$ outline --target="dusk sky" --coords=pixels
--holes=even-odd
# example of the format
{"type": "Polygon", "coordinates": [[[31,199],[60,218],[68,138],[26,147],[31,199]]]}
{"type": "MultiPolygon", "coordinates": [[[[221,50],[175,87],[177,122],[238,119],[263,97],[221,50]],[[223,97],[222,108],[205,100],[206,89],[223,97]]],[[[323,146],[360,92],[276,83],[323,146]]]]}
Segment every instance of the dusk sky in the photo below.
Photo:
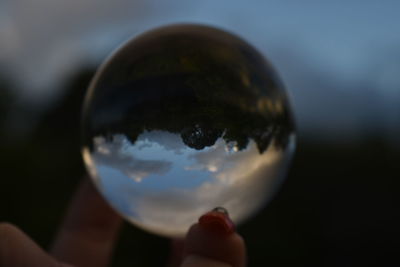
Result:
{"type": "Polygon", "coordinates": [[[0,70],[17,82],[21,88],[21,97],[35,101],[52,100],[57,94],[59,86],[67,76],[80,66],[90,63],[98,64],[116,47],[129,38],[151,28],[171,23],[188,22],[203,23],[226,29],[243,37],[261,51],[275,66],[290,94],[300,131],[310,135],[354,137],[363,134],[367,131],[380,130],[389,138],[395,138],[400,132],[400,37],[398,30],[400,23],[400,2],[395,0],[377,1],[319,1],[315,0],[303,1],[276,0],[272,1],[228,1],[220,0],[186,1],[182,0],[162,1],[126,0],[106,1],[84,0],[79,1],[53,0],[1,0],[0,5],[0,70]]]}
{"type": "Polygon", "coordinates": [[[272,145],[261,155],[256,144],[252,139],[246,149],[239,151],[228,151],[226,142],[221,138],[213,145],[200,150],[193,149],[184,144],[180,135],[158,130],[143,133],[133,146],[124,135],[114,135],[111,142],[100,136],[94,138],[94,150],[91,156],[97,171],[95,179],[100,189],[113,206],[127,218],[153,231],[168,235],[183,235],[191,225],[194,218],[198,217],[213,207],[222,206],[231,211],[230,216],[235,220],[241,221],[255,211],[271,198],[286,171],[288,160],[292,156],[294,145],[292,141],[285,151],[272,145]]]}

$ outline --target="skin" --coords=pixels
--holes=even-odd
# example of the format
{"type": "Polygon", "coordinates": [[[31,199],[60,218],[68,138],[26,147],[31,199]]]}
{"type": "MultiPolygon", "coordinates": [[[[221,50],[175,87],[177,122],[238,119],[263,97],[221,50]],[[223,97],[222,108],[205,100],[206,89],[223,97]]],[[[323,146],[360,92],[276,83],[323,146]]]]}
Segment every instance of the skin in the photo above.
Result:
{"type": "MultiPolygon", "coordinates": [[[[72,200],[64,221],[52,247],[48,253],[41,248],[23,232],[14,225],[7,223],[0,223],[0,267],[12,266],[17,267],[64,267],[68,266],[83,267],[103,267],[109,264],[122,222],[121,218],[111,209],[94,188],[88,179],[83,181],[72,200]]],[[[190,229],[185,239],[181,241],[175,240],[172,244],[172,252],[169,267],[228,267],[245,267],[245,245],[242,238],[236,233],[224,235],[209,231],[197,222],[190,229]]]]}

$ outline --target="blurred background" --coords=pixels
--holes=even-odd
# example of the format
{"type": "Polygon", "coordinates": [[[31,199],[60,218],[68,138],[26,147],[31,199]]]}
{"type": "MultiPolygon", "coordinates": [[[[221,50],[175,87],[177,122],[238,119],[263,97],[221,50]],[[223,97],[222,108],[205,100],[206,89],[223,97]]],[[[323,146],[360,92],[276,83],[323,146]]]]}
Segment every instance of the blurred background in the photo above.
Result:
{"type": "MultiPolygon", "coordinates": [[[[172,23],[191,22],[217,26],[242,36],[262,52],[277,69],[290,95],[298,127],[298,148],[287,179],[274,199],[255,217],[238,229],[248,243],[249,266],[400,266],[400,218],[399,214],[400,188],[400,35],[400,2],[395,0],[299,1],[282,0],[252,1],[117,0],[113,1],[85,0],[76,1],[58,0],[0,0],[0,7],[0,221],[9,221],[19,226],[44,247],[48,247],[61,220],[68,201],[84,171],[80,153],[80,111],[85,90],[97,67],[108,54],[125,40],[154,27],[172,23]]],[[[161,266],[168,253],[168,240],[144,232],[126,224],[122,233],[112,266],[161,266]]]]}

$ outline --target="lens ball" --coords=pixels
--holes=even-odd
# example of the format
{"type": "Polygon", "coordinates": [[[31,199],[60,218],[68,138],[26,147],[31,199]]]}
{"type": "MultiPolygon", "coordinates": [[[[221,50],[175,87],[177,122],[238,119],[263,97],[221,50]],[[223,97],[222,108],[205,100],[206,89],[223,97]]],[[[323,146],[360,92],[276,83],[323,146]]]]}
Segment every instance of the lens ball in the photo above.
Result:
{"type": "Polygon", "coordinates": [[[292,116],[286,93],[274,70],[261,54],[246,42],[233,34],[212,27],[197,25],[174,25],[156,29],[130,40],[112,54],[98,70],[88,90],[83,111],[83,143],[82,152],[85,164],[96,186],[111,206],[130,222],[151,232],[170,237],[182,237],[191,225],[204,213],[216,207],[226,208],[234,223],[241,223],[263,207],[271,197],[284,177],[295,147],[295,134],[292,116]]]}

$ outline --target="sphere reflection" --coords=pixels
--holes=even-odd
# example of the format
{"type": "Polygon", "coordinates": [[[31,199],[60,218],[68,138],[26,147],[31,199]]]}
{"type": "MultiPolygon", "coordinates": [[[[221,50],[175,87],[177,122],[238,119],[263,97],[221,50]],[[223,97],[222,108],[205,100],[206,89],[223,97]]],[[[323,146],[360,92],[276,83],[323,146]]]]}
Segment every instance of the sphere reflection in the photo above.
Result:
{"type": "Polygon", "coordinates": [[[193,25],[182,25],[161,28],[140,36],[124,45],[105,62],[96,75],[88,91],[83,114],[83,156],[87,167],[98,188],[112,206],[131,222],[152,232],[167,236],[182,236],[196,219],[204,213],[218,206],[226,207],[235,223],[239,223],[258,210],[271,196],[285,172],[294,148],[294,128],[286,95],[274,72],[259,53],[242,40],[228,33],[209,27],[193,25]]]}

